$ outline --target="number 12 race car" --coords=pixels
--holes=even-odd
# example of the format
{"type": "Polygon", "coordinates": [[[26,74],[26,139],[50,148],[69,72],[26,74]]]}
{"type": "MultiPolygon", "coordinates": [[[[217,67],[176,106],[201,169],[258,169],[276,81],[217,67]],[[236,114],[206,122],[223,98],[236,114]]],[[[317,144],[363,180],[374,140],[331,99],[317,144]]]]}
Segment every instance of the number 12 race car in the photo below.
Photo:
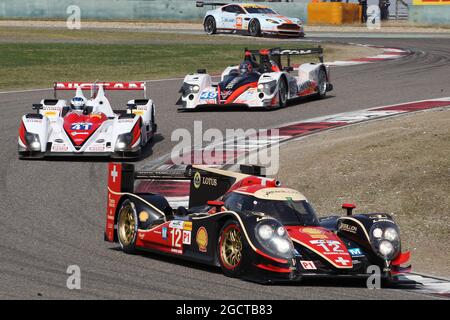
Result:
{"type": "Polygon", "coordinates": [[[146,82],[79,83],[54,83],[55,99],[44,99],[38,104],[32,105],[36,112],[24,115],[20,126],[18,140],[19,158],[41,158],[47,156],[109,156],[115,158],[134,158],[139,156],[143,147],[148,143],[156,132],[155,113],[155,107],[152,100],[146,98],[146,82]],[[105,95],[105,90],[137,90],[144,91],[144,99],[137,99],[128,101],[126,110],[114,111],[105,95]],[[76,90],[76,95],[68,104],[66,100],[56,99],[57,90],[76,90]],[[91,89],[91,98],[86,99],[81,89],[91,89]]]}
{"type": "Polygon", "coordinates": [[[272,109],[285,107],[288,101],[302,97],[313,96],[322,98],[334,88],[330,82],[330,68],[323,63],[323,51],[321,47],[306,49],[282,49],[278,48],[259,50],[251,50],[245,49],[245,58],[239,66],[229,66],[222,72],[220,83],[213,83],[211,76],[201,69],[194,74],[187,75],[180,90],[181,96],[177,104],[182,106],[178,110],[192,110],[198,107],[204,108],[221,106],[228,107],[243,107],[265,109],[272,109]],[[294,70],[291,64],[291,56],[301,56],[319,54],[320,63],[304,63],[294,70]],[[283,66],[281,62],[282,57],[286,57],[287,65],[283,66]],[[260,57],[258,62],[255,58],[260,57]]]}
{"type": "Polygon", "coordinates": [[[305,277],[330,276],[356,276],[367,277],[366,271],[369,266],[375,265],[379,267],[383,277],[389,281],[399,279],[395,276],[410,269],[400,267],[409,261],[410,252],[402,252],[399,228],[388,213],[351,214],[355,205],[347,204],[342,206],[347,210],[347,216],[331,216],[319,219],[307,199],[298,191],[280,186],[280,182],[261,176],[261,167],[243,166],[239,173],[210,168],[205,166],[188,166],[184,172],[165,172],[135,171],[133,165],[127,164],[109,163],[108,195],[105,240],[119,243],[125,253],[134,253],[138,250],[145,250],[183,258],[213,266],[220,266],[225,275],[265,283],[281,281],[298,281],[305,277]],[[135,183],[155,182],[165,184],[164,179],[190,183],[189,206],[173,209],[162,194],[135,192],[135,183]]]}
{"type": "Polygon", "coordinates": [[[214,34],[220,31],[224,31],[248,34],[255,37],[262,36],[263,34],[284,36],[293,37],[304,37],[304,30],[301,20],[297,18],[290,18],[279,14],[267,6],[251,3],[221,3],[197,1],[195,6],[199,7],[210,6],[215,7],[220,6],[219,8],[215,8],[206,12],[203,22],[204,29],[207,34],[214,34]]]}

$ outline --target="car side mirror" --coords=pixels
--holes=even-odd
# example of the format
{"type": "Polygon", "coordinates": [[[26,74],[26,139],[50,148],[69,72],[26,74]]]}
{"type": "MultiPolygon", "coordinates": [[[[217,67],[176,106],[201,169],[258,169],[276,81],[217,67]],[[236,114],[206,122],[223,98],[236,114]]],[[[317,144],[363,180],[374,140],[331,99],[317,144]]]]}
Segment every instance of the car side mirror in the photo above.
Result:
{"type": "Polygon", "coordinates": [[[344,203],[343,205],[342,203],[342,209],[346,209],[347,213],[347,216],[351,216],[352,214],[353,209],[357,208],[355,204],[348,203],[344,203]]]}

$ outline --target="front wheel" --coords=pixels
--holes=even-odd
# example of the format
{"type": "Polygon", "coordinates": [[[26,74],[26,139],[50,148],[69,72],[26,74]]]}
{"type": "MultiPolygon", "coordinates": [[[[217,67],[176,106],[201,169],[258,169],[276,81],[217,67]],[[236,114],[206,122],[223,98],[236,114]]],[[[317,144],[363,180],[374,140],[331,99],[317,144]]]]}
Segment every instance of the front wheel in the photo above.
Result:
{"type": "Polygon", "coordinates": [[[278,107],[281,108],[285,107],[287,104],[287,97],[288,93],[286,83],[283,79],[280,79],[280,81],[278,93],[278,101],[279,99],[278,107]]]}
{"type": "Polygon", "coordinates": [[[244,251],[243,245],[244,241],[240,226],[238,222],[234,220],[229,220],[221,229],[219,238],[217,246],[217,251],[219,258],[220,265],[224,274],[230,277],[237,277],[241,274],[244,251]]]}
{"type": "Polygon", "coordinates": [[[133,202],[127,199],[123,203],[120,209],[118,214],[117,233],[117,237],[123,251],[131,254],[137,252],[135,247],[138,229],[138,221],[135,206],[133,202]]]}
{"type": "Polygon", "coordinates": [[[217,33],[216,22],[214,17],[210,16],[208,16],[205,20],[204,25],[204,29],[206,33],[210,35],[215,34],[217,33]]]}
{"type": "Polygon", "coordinates": [[[318,80],[318,91],[317,95],[319,98],[323,98],[326,96],[327,90],[327,76],[325,71],[322,67],[319,71],[318,80]]]}
{"type": "Polygon", "coordinates": [[[259,21],[255,19],[254,19],[250,21],[248,29],[250,35],[254,37],[260,37],[261,35],[261,29],[259,21]]]}

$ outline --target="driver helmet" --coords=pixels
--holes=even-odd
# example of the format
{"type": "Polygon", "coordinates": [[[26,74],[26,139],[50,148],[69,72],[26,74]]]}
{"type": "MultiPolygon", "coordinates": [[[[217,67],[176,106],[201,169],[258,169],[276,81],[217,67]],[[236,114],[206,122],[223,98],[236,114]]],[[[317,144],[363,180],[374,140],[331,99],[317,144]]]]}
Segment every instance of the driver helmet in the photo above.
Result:
{"type": "Polygon", "coordinates": [[[83,110],[85,106],[86,102],[86,99],[83,97],[73,97],[70,104],[71,105],[71,109],[76,110],[83,110]]]}
{"type": "Polygon", "coordinates": [[[241,74],[244,74],[253,72],[253,68],[251,64],[247,61],[244,62],[239,65],[239,70],[241,74]]]}

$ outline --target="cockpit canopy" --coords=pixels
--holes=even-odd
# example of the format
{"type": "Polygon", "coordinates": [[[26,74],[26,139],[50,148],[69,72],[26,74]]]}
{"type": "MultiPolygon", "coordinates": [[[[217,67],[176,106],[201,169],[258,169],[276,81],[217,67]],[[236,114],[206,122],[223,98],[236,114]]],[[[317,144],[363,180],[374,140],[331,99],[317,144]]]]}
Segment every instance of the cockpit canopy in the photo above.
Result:
{"type": "Polygon", "coordinates": [[[270,216],[276,219],[284,225],[318,226],[319,222],[314,210],[302,194],[294,190],[286,188],[263,188],[250,194],[239,189],[228,194],[223,198],[225,209],[241,212],[246,211],[259,212],[270,216]]]}

